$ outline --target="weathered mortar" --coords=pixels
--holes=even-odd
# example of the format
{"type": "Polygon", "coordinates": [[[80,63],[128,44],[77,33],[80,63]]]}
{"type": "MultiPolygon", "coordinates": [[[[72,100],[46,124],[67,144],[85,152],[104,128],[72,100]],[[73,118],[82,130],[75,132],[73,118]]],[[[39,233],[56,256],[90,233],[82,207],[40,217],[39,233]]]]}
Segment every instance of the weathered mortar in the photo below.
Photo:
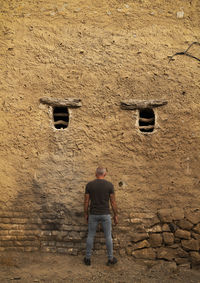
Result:
{"type": "MultiPolygon", "coordinates": [[[[137,230],[137,220],[145,225],[144,233],[152,227],[146,224],[146,216],[138,217],[129,217],[143,212],[154,216],[159,208],[180,207],[191,209],[200,207],[199,174],[200,151],[199,64],[197,60],[183,56],[177,56],[169,63],[169,56],[186,49],[190,43],[199,39],[200,13],[199,1],[186,2],[180,1],[168,1],[164,4],[158,0],[152,8],[152,1],[127,1],[128,7],[118,1],[96,1],[92,3],[86,0],[83,4],[78,1],[56,1],[18,1],[2,1],[0,35],[2,40],[1,55],[2,59],[0,101],[1,152],[0,165],[0,205],[5,217],[1,219],[3,244],[13,248],[16,242],[22,250],[41,249],[58,251],[57,245],[63,243],[55,237],[66,238],[66,247],[60,246],[58,250],[80,252],[84,247],[86,229],[82,217],[84,188],[86,183],[93,178],[95,168],[100,164],[108,168],[108,179],[114,183],[120,214],[120,226],[114,230],[115,247],[122,253],[138,248],[130,238],[137,230]],[[169,104],[155,109],[155,131],[147,134],[140,132],[138,124],[139,118],[139,110],[124,111],[121,107],[121,101],[140,100],[148,101],[165,99],[169,104]],[[62,100],[69,99],[80,99],[83,105],[79,108],[69,108],[69,127],[63,131],[55,129],[52,117],[52,109],[50,105],[44,105],[40,99],[46,97],[62,100]],[[29,238],[25,237],[26,247],[20,242],[20,238],[4,238],[4,234],[9,236],[12,231],[26,234],[30,232],[29,238]],[[186,14],[183,19],[177,19],[176,13],[182,6],[186,14]]],[[[157,231],[154,237],[154,231],[141,244],[143,253],[152,247],[151,256],[155,255],[156,244],[170,243],[179,236],[194,237],[194,226],[189,225],[190,234],[183,232],[157,231]]],[[[193,45],[191,53],[198,57],[199,47],[193,45]]],[[[164,254],[160,247],[160,256],[164,254]]],[[[188,230],[182,225],[181,230],[188,230]]]]}

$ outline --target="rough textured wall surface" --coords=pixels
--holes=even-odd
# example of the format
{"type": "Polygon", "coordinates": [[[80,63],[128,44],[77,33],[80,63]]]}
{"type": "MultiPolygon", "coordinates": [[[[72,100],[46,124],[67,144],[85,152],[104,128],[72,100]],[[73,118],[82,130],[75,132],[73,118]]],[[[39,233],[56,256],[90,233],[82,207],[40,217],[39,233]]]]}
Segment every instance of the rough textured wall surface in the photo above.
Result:
{"type": "MultiPolygon", "coordinates": [[[[82,223],[82,205],[85,182],[94,178],[94,170],[99,164],[108,168],[108,178],[115,186],[122,225],[130,213],[149,212],[156,213],[157,209],[173,207],[198,208],[200,204],[199,178],[200,122],[199,94],[200,88],[199,61],[186,56],[176,56],[169,64],[169,57],[175,53],[186,50],[191,43],[199,41],[200,1],[153,1],[148,0],[140,1],[55,1],[1,1],[0,20],[1,67],[0,74],[1,87],[0,92],[1,107],[0,112],[1,148],[0,169],[0,200],[1,208],[6,211],[27,211],[40,213],[51,212],[55,218],[63,214],[71,221],[82,223]],[[146,134],[139,131],[138,124],[139,110],[122,110],[119,102],[131,99],[149,100],[154,99],[166,99],[169,104],[155,109],[156,123],[154,132],[146,134]],[[61,99],[70,98],[82,99],[82,108],[69,108],[69,125],[67,129],[57,131],[53,124],[51,107],[40,103],[42,96],[61,99]]],[[[189,51],[193,56],[200,57],[200,46],[194,44],[189,51]]]]}

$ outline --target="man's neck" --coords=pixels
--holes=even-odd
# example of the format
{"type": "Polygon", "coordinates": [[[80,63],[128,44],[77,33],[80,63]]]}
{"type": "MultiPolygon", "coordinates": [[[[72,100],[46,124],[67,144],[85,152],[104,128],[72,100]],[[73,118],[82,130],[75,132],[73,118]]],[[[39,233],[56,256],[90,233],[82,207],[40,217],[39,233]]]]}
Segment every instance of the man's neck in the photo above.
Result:
{"type": "Polygon", "coordinates": [[[96,179],[104,179],[106,177],[104,176],[97,176],[96,179]]]}

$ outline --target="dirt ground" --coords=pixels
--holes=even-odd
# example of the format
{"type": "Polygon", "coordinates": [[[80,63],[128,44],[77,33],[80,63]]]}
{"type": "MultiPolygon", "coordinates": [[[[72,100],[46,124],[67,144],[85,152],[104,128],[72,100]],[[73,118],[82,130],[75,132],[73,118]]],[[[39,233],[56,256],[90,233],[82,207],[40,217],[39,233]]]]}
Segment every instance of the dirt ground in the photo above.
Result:
{"type": "Polygon", "coordinates": [[[173,282],[192,283],[200,282],[200,269],[189,269],[185,267],[177,268],[171,263],[161,261],[156,263],[154,262],[135,262],[133,258],[124,256],[119,258],[116,266],[109,267],[105,265],[107,259],[103,256],[93,256],[91,266],[85,266],[83,263],[83,256],[74,256],[53,254],[29,253],[19,253],[9,252],[0,254],[0,283],[13,282],[62,282],[79,283],[83,282],[106,283],[145,283],[154,282],[159,283],[164,282],[169,283],[173,282]]]}

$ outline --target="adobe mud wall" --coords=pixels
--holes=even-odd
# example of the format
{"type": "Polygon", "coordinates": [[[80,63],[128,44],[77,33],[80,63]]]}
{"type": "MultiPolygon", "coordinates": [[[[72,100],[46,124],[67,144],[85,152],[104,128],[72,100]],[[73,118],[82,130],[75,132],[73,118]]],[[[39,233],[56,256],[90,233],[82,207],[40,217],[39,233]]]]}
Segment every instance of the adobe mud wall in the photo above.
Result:
{"type": "MultiPolygon", "coordinates": [[[[116,230],[116,235],[133,233],[130,214],[146,213],[156,215],[159,209],[175,207],[194,210],[200,208],[199,171],[200,155],[199,61],[186,56],[175,56],[169,64],[169,56],[186,49],[193,42],[199,42],[200,10],[200,1],[189,1],[149,1],[77,1],[14,1],[1,1],[0,21],[1,57],[0,80],[1,84],[0,95],[0,141],[1,145],[0,160],[0,207],[4,217],[1,218],[1,247],[15,247],[23,238],[27,243],[27,248],[22,242],[22,249],[30,249],[28,231],[37,231],[29,235],[34,248],[43,249],[42,242],[52,242],[52,250],[56,250],[57,236],[49,233],[65,234],[65,227],[71,232],[66,236],[68,248],[81,250],[86,228],[83,222],[83,197],[85,184],[94,177],[95,168],[100,164],[108,169],[108,179],[114,183],[120,215],[120,225],[127,229],[126,233],[116,230]],[[155,126],[152,132],[141,132],[143,124],[139,109],[124,110],[121,102],[139,101],[166,100],[167,104],[153,109],[155,126]],[[55,126],[53,107],[40,101],[46,97],[54,100],[81,101],[81,107],[68,106],[68,128],[58,130],[55,126]],[[21,235],[13,234],[13,239],[9,231],[20,231],[21,235]]],[[[200,58],[200,49],[198,45],[193,45],[189,52],[196,57],[200,58]]],[[[128,237],[123,245],[122,242],[115,247],[125,251],[128,237]]],[[[189,230],[191,238],[196,229],[197,221],[189,230]]],[[[45,249],[50,249],[49,243],[45,249]]]]}

